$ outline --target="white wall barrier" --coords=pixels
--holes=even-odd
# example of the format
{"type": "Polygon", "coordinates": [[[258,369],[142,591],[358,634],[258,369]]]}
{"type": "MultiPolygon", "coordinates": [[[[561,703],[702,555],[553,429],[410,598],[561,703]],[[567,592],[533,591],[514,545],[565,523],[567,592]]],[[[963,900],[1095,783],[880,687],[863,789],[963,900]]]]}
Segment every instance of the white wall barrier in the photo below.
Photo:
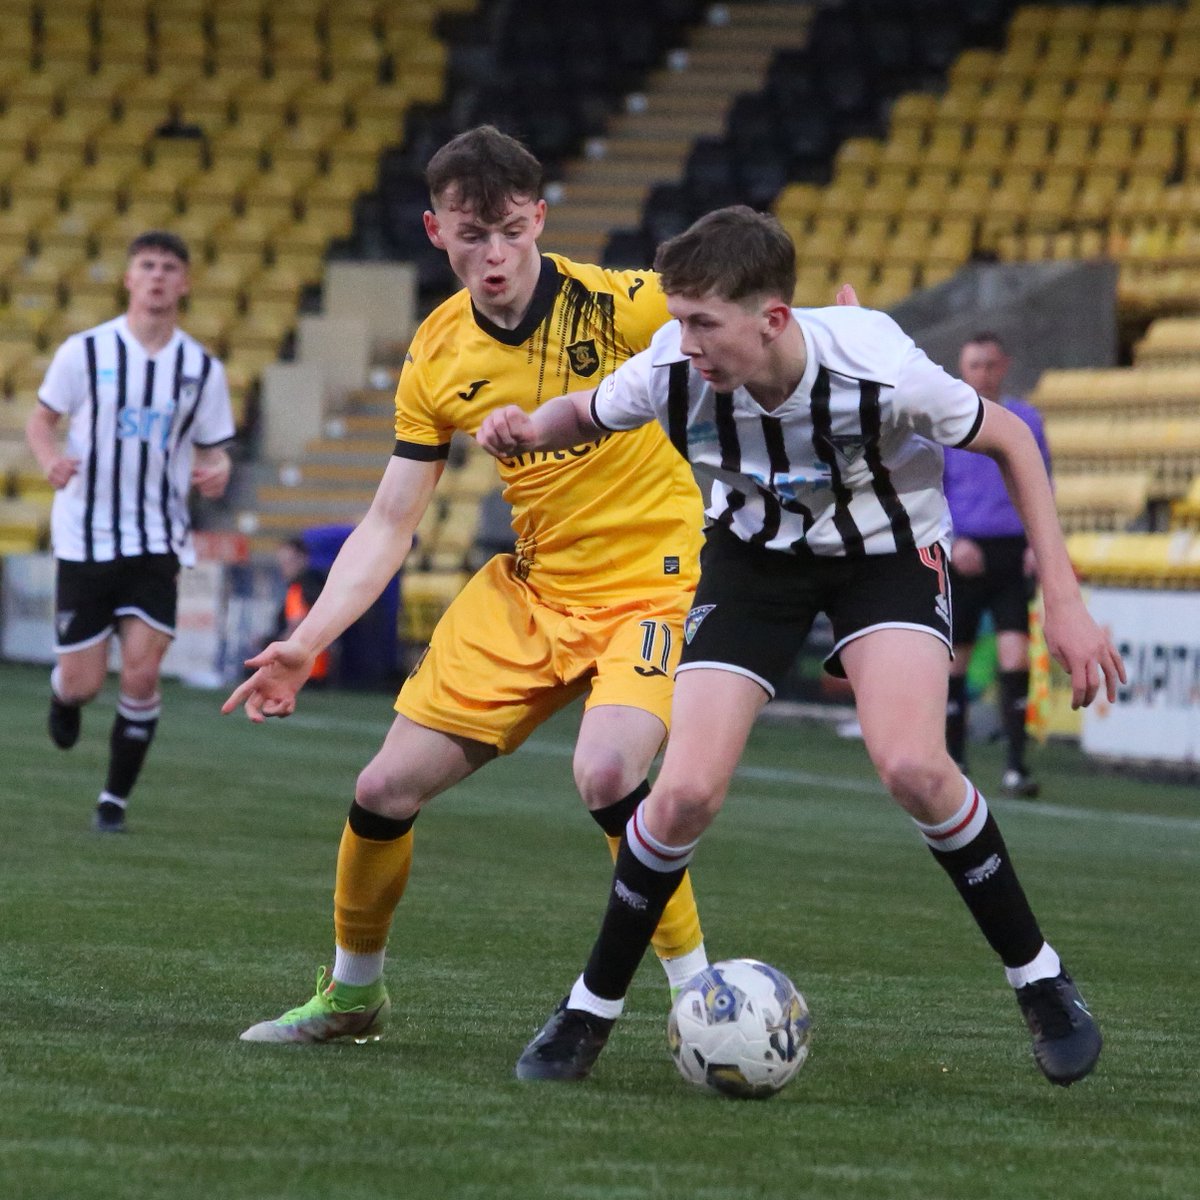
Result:
{"type": "Polygon", "coordinates": [[[1102,695],[1084,714],[1081,745],[1089,754],[1112,759],[1154,760],[1178,764],[1200,763],[1200,592],[1092,588],[1088,596],[1088,608],[1100,624],[1108,628],[1125,661],[1129,678],[1112,706],[1102,695]]]}

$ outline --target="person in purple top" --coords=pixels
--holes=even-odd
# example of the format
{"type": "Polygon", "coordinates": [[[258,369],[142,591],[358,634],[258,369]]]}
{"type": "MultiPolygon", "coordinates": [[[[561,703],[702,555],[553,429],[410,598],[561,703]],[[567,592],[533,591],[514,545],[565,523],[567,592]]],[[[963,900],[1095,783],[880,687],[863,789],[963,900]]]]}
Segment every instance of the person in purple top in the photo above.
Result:
{"type": "MultiPolygon", "coordinates": [[[[945,450],[944,489],[953,522],[951,562],[954,656],[950,671],[946,734],[950,755],[966,770],[967,710],[967,667],[983,613],[990,610],[997,635],[998,689],[1007,756],[1001,789],[1011,796],[1035,798],[1040,788],[1025,765],[1025,729],[1029,682],[1028,604],[1036,587],[1036,562],[996,464],[987,456],[949,448],[945,450]]],[[[1003,405],[1030,426],[1049,473],[1051,463],[1040,414],[1033,406],[1001,391],[1011,361],[1000,338],[992,332],[979,332],[965,342],[960,352],[959,375],[983,397],[1003,405]]]]}

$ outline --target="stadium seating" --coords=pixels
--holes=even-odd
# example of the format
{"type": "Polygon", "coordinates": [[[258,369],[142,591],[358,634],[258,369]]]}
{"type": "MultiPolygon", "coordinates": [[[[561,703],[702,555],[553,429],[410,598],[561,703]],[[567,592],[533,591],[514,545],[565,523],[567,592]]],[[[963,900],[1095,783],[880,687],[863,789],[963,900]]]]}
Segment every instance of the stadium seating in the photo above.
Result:
{"type": "Polygon", "coordinates": [[[1200,537],[1186,530],[1157,533],[1075,533],[1068,536],[1068,549],[1073,565],[1085,582],[1115,586],[1180,587],[1195,588],[1200,582],[1200,537]]]}

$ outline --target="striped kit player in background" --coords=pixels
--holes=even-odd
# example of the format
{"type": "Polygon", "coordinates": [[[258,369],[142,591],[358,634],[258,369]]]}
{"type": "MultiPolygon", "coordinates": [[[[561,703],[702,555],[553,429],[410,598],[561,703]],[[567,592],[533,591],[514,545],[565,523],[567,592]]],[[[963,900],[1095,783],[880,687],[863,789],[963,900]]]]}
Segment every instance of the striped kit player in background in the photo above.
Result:
{"type": "Polygon", "coordinates": [[[175,632],[178,568],[194,564],[187,496],[191,486],[210,499],[224,494],[232,464],[223,446],[235,433],[224,369],[200,344],[178,328],[179,306],[189,287],[189,253],[185,242],[170,232],[148,231],[131,242],[124,281],[129,297],[125,314],[67,339],[55,353],[26,426],[27,442],[56,492],[50,521],[56,567],[55,628],[57,663],[51,675],[50,734],[57,747],[69,749],[80,736],[82,706],[96,697],[105,681],[113,632],[120,642],[120,680],[107,777],[96,807],[94,826],[100,832],[122,832],[127,802],[155,733],[161,706],[158,685],[161,663],[175,632]],[[60,441],[60,424],[66,420],[66,441],[60,441]]]}

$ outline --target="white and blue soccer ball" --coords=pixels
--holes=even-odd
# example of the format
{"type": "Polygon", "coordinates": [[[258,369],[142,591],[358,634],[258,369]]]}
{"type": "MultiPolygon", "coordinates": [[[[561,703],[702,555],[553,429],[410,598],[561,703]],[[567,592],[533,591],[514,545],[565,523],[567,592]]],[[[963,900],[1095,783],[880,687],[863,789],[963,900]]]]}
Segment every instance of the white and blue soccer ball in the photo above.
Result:
{"type": "Polygon", "coordinates": [[[686,1081],[738,1098],[766,1098],[778,1092],[799,1070],[808,1056],[812,1022],[805,1000],[788,977],[776,968],[756,960],[743,958],[716,962],[689,981],[676,998],[668,1022],[668,1043],[676,1065],[686,1081]]]}

